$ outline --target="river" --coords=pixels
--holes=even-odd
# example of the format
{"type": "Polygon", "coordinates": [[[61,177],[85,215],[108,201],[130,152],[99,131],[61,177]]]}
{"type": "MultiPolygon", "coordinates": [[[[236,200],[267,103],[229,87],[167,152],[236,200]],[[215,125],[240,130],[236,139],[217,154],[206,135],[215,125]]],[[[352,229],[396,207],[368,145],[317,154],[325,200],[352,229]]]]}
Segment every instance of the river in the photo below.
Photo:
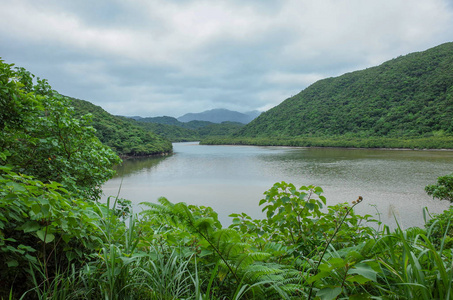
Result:
{"type": "Polygon", "coordinates": [[[121,198],[132,200],[136,212],[141,210],[137,204],[144,201],[155,202],[162,196],[173,202],[210,206],[216,210],[223,225],[227,226],[232,222],[228,214],[244,212],[255,218],[264,217],[258,204],[264,193],[276,182],[283,181],[294,184],[298,187],[311,184],[322,187],[327,200],[327,205],[332,205],[342,202],[352,202],[360,195],[365,200],[355,208],[358,214],[369,214],[394,228],[396,218],[402,227],[423,226],[423,207],[427,207],[431,213],[439,213],[448,208],[450,203],[446,201],[434,200],[423,191],[425,186],[436,182],[437,177],[453,172],[453,151],[397,150],[365,149],[311,148],[239,146],[207,146],[192,142],[190,143],[174,143],[174,154],[167,157],[127,160],[119,167],[117,176],[105,183],[103,187],[104,197],[120,194],[121,198]]]}

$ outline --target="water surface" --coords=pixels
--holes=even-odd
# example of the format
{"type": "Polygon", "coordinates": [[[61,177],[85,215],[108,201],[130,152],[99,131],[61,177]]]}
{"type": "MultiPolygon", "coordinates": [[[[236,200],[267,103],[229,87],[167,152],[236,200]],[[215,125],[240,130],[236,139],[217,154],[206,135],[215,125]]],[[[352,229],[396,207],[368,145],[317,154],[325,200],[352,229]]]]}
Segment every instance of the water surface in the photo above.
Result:
{"type": "Polygon", "coordinates": [[[395,215],[403,227],[423,225],[422,207],[427,207],[431,213],[439,213],[449,207],[450,202],[434,200],[423,191],[426,185],[435,183],[437,177],[453,172],[453,151],[433,151],[315,148],[265,147],[249,146],[207,146],[196,143],[175,143],[173,156],[125,161],[118,171],[118,175],[106,183],[103,188],[105,195],[116,195],[120,189],[120,197],[132,200],[135,205],[144,201],[155,202],[161,195],[173,202],[182,202],[213,207],[219,213],[219,218],[224,226],[230,224],[229,214],[236,212],[245,212],[255,218],[263,217],[258,203],[264,194],[275,182],[284,181],[293,183],[297,186],[314,184],[322,187],[327,200],[327,206],[342,202],[352,202],[360,195],[365,199],[356,209],[356,213],[377,215],[384,223],[395,226],[395,215]]]}

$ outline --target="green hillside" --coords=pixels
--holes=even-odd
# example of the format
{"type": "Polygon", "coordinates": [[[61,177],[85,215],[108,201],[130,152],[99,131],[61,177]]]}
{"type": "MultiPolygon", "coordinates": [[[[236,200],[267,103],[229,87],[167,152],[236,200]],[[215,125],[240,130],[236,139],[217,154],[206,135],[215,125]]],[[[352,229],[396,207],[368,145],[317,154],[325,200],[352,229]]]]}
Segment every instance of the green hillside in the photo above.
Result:
{"type": "Polygon", "coordinates": [[[395,140],[438,139],[452,141],[453,131],[453,43],[446,43],[423,52],[413,53],[390,60],[379,66],[359,71],[348,73],[338,77],[320,80],[293,97],[286,100],[279,105],[262,114],[235,134],[236,139],[252,143],[254,139],[281,141],[282,144],[289,144],[288,140],[304,142],[309,140],[338,141],[339,136],[354,139],[395,140]]]}
{"type": "Polygon", "coordinates": [[[160,135],[173,142],[196,141],[209,137],[211,138],[216,137],[216,138],[221,137],[228,136],[236,132],[245,125],[237,122],[223,122],[219,124],[206,121],[201,121],[195,120],[188,122],[179,122],[176,118],[165,116],[161,117],[138,118],[136,124],[147,130],[148,130],[160,135]]]}
{"type": "Polygon", "coordinates": [[[146,122],[138,120],[136,124],[146,130],[151,131],[173,142],[177,142],[194,141],[200,140],[200,136],[195,129],[186,128],[176,125],[163,124],[159,123],[150,122],[146,122]]]}
{"type": "Polygon", "coordinates": [[[207,121],[193,120],[189,122],[182,122],[177,119],[173,117],[165,116],[161,116],[163,117],[148,117],[137,119],[138,122],[145,123],[152,123],[168,125],[172,125],[183,128],[190,129],[197,129],[213,124],[212,122],[207,121]]]}
{"type": "Polygon", "coordinates": [[[87,101],[71,98],[71,102],[77,115],[92,114],[93,118],[92,126],[96,129],[96,136],[100,139],[102,143],[109,146],[122,156],[144,156],[168,153],[172,151],[172,146],[170,141],[148,130],[145,130],[136,124],[135,120],[114,116],[110,114],[100,107],[93,104],[87,101]]]}

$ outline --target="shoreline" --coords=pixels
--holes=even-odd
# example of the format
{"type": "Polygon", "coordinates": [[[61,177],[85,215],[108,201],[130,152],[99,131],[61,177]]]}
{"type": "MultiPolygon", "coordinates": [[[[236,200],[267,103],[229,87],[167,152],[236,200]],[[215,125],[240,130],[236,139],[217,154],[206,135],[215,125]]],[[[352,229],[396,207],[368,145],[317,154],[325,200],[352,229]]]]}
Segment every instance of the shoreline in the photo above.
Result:
{"type": "Polygon", "coordinates": [[[157,157],[161,157],[168,156],[173,154],[173,151],[169,152],[166,152],[154,154],[144,155],[117,155],[123,160],[135,159],[144,158],[157,157]]]}
{"type": "Polygon", "coordinates": [[[200,145],[237,145],[260,146],[275,146],[297,148],[326,148],[349,149],[369,149],[392,150],[435,151],[453,151],[453,137],[448,137],[438,139],[426,138],[413,139],[381,138],[358,139],[335,137],[320,138],[312,137],[305,137],[289,139],[281,138],[219,138],[208,138],[200,141],[200,145]]]}

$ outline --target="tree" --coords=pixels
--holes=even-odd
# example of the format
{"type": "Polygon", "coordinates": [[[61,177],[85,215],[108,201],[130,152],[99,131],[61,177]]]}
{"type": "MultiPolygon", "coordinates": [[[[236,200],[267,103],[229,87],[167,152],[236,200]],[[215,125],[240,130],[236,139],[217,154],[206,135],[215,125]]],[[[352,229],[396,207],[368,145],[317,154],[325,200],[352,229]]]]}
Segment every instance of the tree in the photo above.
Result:
{"type": "Polygon", "coordinates": [[[437,183],[433,185],[429,185],[425,187],[425,191],[426,191],[428,195],[433,196],[433,198],[437,198],[440,200],[447,200],[451,202],[453,202],[453,173],[448,175],[442,176],[437,178],[437,183]]]}
{"type": "Polygon", "coordinates": [[[75,118],[69,99],[52,90],[46,80],[37,79],[37,84],[33,83],[35,76],[21,67],[13,69],[14,64],[6,64],[0,58],[0,148],[6,159],[0,161],[1,165],[12,165],[12,171],[32,176],[46,183],[53,181],[61,183],[66,189],[83,197],[95,200],[99,199],[101,194],[101,185],[114,175],[114,171],[110,168],[121,161],[117,155],[109,148],[103,145],[95,135],[95,130],[90,125],[91,121],[89,115],[79,118],[75,118]]]}

